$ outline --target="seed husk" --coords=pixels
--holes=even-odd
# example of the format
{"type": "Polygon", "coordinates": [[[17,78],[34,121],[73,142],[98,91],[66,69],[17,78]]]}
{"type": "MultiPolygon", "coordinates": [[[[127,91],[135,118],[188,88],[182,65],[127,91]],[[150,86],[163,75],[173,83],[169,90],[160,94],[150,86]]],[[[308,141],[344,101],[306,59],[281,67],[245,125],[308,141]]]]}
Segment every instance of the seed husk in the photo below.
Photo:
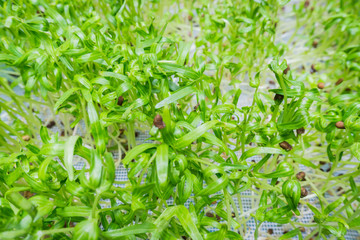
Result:
{"type": "Polygon", "coordinates": [[[296,130],[298,136],[299,135],[304,134],[305,133],[305,129],[303,128],[304,127],[300,128],[296,130]]]}
{"type": "Polygon", "coordinates": [[[22,135],[22,140],[25,141],[30,141],[31,137],[28,135],[24,135],[23,137],[22,135]]]}
{"type": "Polygon", "coordinates": [[[56,124],[54,120],[51,120],[46,126],[47,128],[51,128],[55,126],[55,124],[56,124]]]}
{"type": "Polygon", "coordinates": [[[157,128],[161,129],[165,128],[165,123],[164,123],[161,115],[159,114],[157,114],[154,119],[153,123],[157,128]]]}
{"type": "Polygon", "coordinates": [[[304,181],[305,180],[305,176],[306,176],[305,172],[301,171],[302,172],[298,172],[296,175],[296,178],[301,181],[304,181]]]}
{"type": "Polygon", "coordinates": [[[24,191],[19,193],[25,198],[28,199],[33,196],[35,195],[35,194],[29,191],[24,191]]]}
{"type": "Polygon", "coordinates": [[[274,98],[275,101],[282,101],[284,98],[284,96],[280,94],[276,94],[274,98]]]}
{"type": "Polygon", "coordinates": [[[310,73],[312,74],[318,71],[315,69],[315,65],[313,63],[311,66],[310,73]]]}
{"type": "Polygon", "coordinates": [[[118,106],[122,106],[122,105],[124,101],[124,97],[122,96],[121,95],[118,99],[117,104],[118,106]]]}
{"type": "Polygon", "coordinates": [[[307,188],[301,187],[301,198],[302,198],[308,195],[308,191],[305,189],[307,188]]]}
{"type": "Polygon", "coordinates": [[[272,235],[274,232],[272,228],[269,228],[267,231],[268,234],[272,235]]]}
{"type": "Polygon", "coordinates": [[[292,147],[288,142],[284,141],[279,144],[281,148],[282,148],[287,151],[291,151],[292,149],[292,147]]]}
{"type": "Polygon", "coordinates": [[[206,214],[206,216],[211,218],[214,217],[214,214],[210,212],[206,212],[205,216],[206,214]]]}
{"type": "Polygon", "coordinates": [[[325,83],[321,82],[319,83],[318,83],[317,87],[320,89],[324,89],[325,85],[325,83]]]}
{"type": "Polygon", "coordinates": [[[314,48],[317,48],[318,44],[318,41],[314,40],[312,44],[313,49],[314,48]]]}
{"type": "Polygon", "coordinates": [[[343,121],[339,121],[337,122],[336,122],[335,126],[339,129],[345,129],[345,126],[343,121]]]}
{"type": "Polygon", "coordinates": [[[304,227],[300,227],[299,230],[304,233],[306,230],[304,227]]]}
{"type": "Polygon", "coordinates": [[[306,8],[310,5],[310,1],[308,0],[306,0],[304,4],[305,9],[306,8]]]}
{"type": "Polygon", "coordinates": [[[290,69],[289,65],[287,65],[287,68],[282,72],[286,75],[290,69]]]}
{"type": "Polygon", "coordinates": [[[335,84],[336,86],[340,85],[343,81],[343,78],[342,78],[338,79],[338,80],[335,84]]]}

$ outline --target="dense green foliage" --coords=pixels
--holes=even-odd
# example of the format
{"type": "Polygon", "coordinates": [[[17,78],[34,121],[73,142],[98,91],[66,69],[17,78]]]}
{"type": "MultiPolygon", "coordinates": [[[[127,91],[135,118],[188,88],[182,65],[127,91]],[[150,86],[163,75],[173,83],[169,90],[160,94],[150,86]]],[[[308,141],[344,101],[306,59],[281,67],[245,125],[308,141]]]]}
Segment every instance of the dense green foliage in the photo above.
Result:
{"type": "Polygon", "coordinates": [[[358,181],[360,170],[360,2],[328,0],[289,2],[285,0],[255,1],[250,0],[190,1],[175,0],[119,1],[60,0],[56,1],[34,0],[2,0],[0,8],[0,114],[0,239],[226,239],[258,238],[263,221],[289,225],[292,229],[280,238],[303,237],[300,226],[306,228],[307,238],[343,238],[348,230],[360,231],[360,191],[358,181]],[[128,181],[115,181],[115,171],[120,164],[128,169],[128,181]],[[300,222],[301,207],[314,213],[314,222],[300,222]],[[149,131],[151,142],[136,144],[136,134],[140,131],[149,131]],[[251,192],[252,210],[244,210],[241,200],[245,191],[251,192]],[[82,158],[87,163],[82,170],[75,170],[74,163],[82,158]],[[255,219],[256,229],[251,233],[246,222],[255,219]],[[259,162],[249,161],[255,156],[261,157],[259,162]],[[60,132],[47,130],[57,125],[60,132]],[[317,199],[320,205],[315,204],[309,199],[317,199]],[[251,103],[243,103],[250,97],[251,103]]]}

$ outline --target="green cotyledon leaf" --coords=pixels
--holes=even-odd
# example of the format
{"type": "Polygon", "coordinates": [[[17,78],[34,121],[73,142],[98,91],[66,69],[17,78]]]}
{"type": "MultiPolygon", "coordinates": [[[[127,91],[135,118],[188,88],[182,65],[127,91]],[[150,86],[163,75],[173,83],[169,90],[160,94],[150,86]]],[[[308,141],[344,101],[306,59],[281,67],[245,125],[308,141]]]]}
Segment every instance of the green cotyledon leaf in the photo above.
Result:
{"type": "Polygon", "coordinates": [[[80,137],[78,136],[70,136],[67,140],[65,144],[64,153],[64,164],[67,171],[68,172],[69,180],[72,181],[74,180],[73,161],[73,159],[75,148],[77,144],[77,143],[81,145],[82,141],[80,137]]]}
{"type": "Polygon", "coordinates": [[[89,219],[78,223],[75,227],[75,231],[73,237],[73,239],[78,240],[95,240],[99,239],[100,231],[100,229],[97,222],[97,219],[89,219]]]}
{"type": "Polygon", "coordinates": [[[253,156],[261,154],[286,154],[286,151],[281,149],[268,147],[255,147],[257,148],[252,148],[242,154],[240,159],[243,160],[247,159],[253,156]]]}
{"type": "Polygon", "coordinates": [[[159,62],[159,66],[165,70],[166,71],[170,72],[174,72],[182,75],[187,78],[194,79],[192,80],[196,80],[202,76],[190,68],[189,67],[185,67],[177,64],[165,62],[159,62]]]}
{"type": "Polygon", "coordinates": [[[226,187],[229,181],[227,174],[224,172],[222,168],[216,166],[213,166],[206,168],[204,172],[204,176],[208,185],[195,195],[200,196],[205,195],[207,196],[213,194],[226,187]]]}
{"type": "Polygon", "coordinates": [[[72,88],[70,89],[61,95],[61,96],[57,101],[54,106],[54,111],[57,112],[60,106],[72,95],[77,91],[80,89],[78,88],[72,88]]]}
{"type": "Polygon", "coordinates": [[[177,148],[183,148],[189,145],[194,141],[200,137],[204,134],[210,129],[216,125],[219,121],[215,120],[213,120],[203,124],[197,128],[196,128],[180,138],[176,140],[175,145],[173,145],[177,148]]]}
{"type": "Polygon", "coordinates": [[[151,233],[155,231],[157,226],[152,223],[146,222],[144,223],[142,223],[130,226],[127,226],[120,229],[112,230],[105,232],[104,231],[101,235],[109,239],[115,239],[120,238],[124,236],[129,236],[137,234],[147,233],[151,233]]]}
{"type": "Polygon", "coordinates": [[[351,146],[351,152],[360,162],[360,142],[357,142],[355,143],[351,146]]]}
{"type": "Polygon", "coordinates": [[[151,148],[153,148],[157,147],[157,144],[149,143],[143,143],[145,144],[138,145],[129,151],[126,155],[122,162],[123,162],[124,165],[128,165],[131,160],[135,158],[140,154],[145,151],[151,148]]]}
{"type": "Polygon", "coordinates": [[[296,180],[288,180],[284,182],[282,186],[282,192],[286,199],[291,209],[298,215],[300,215],[300,213],[297,209],[297,206],[300,200],[301,192],[301,187],[300,183],[296,180]]]}
{"type": "Polygon", "coordinates": [[[85,206],[68,206],[70,207],[58,208],[57,207],[56,212],[59,216],[66,217],[87,217],[91,215],[92,208],[85,206]]]}
{"type": "Polygon", "coordinates": [[[162,213],[156,220],[154,223],[156,225],[157,229],[153,233],[151,237],[151,240],[156,240],[161,238],[161,234],[165,229],[168,225],[170,220],[175,216],[180,220],[181,226],[189,235],[193,240],[202,240],[203,238],[197,228],[192,219],[188,209],[184,206],[182,205],[178,205],[180,206],[175,206],[166,208],[162,213]]]}
{"type": "Polygon", "coordinates": [[[169,146],[166,144],[162,144],[157,147],[156,158],[156,165],[157,175],[159,183],[162,188],[166,186],[168,179],[168,166],[169,162],[168,155],[168,150],[169,146]]]}
{"type": "Polygon", "coordinates": [[[195,92],[195,88],[191,86],[180,89],[168,97],[164,99],[155,105],[156,110],[157,109],[175,102],[195,92]]]}

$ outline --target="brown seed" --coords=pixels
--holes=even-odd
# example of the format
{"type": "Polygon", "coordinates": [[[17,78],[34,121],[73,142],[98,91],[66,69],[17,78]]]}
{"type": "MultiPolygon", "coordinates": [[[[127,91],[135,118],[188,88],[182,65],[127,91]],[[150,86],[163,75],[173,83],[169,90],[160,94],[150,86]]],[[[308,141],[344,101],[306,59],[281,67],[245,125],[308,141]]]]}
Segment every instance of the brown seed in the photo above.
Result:
{"type": "Polygon", "coordinates": [[[335,126],[339,129],[345,129],[344,122],[343,121],[339,121],[337,122],[336,122],[335,126]]]}
{"type": "Polygon", "coordinates": [[[310,1],[308,0],[306,0],[304,4],[305,9],[306,8],[310,5],[310,1]]]}
{"type": "Polygon", "coordinates": [[[301,198],[302,198],[308,195],[308,191],[305,189],[307,188],[301,187],[301,198]]]}
{"type": "Polygon", "coordinates": [[[193,18],[192,15],[188,15],[188,21],[192,21],[193,18]]]}
{"type": "Polygon", "coordinates": [[[222,218],[218,215],[216,215],[217,222],[218,221],[222,220],[220,219],[222,218]]]}
{"type": "Polygon", "coordinates": [[[299,172],[296,174],[296,178],[301,181],[304,181],[305,180],[305,176],[306,176],[305,172],[301,172],[303,171],[299,172]]]}
{"type": "Polygon", "coordinates": [[[315,65],[313,63],[311,66],[310,73],[312,74],[318,71],[315,69],[315,65]]]}
{"type": "Polygon", "coordinates": [[[124,101],[124,97],[122,96],[121,95],[118,99],[117,104],[118,106],[122,106],[122,105],[124,101]]]}
{"type": "Polygon", "coordinates": [[[298,136],[299,135],[304,134],[305,133],[305,129],[303,127],[301,128],[296,130],[298,136]]]}
{"type": "Polygon", "coordinates": [[[286,75],[290,69],[289,65],[287,65],[287,68],[282,72],[286,75]]]}
{"type": "Polygon", "coordinates": [[[321,165],[325,165],[326,163],[326,161],[320,161],[319,164],[321,165]]]}
{"type": "Polygon", "coordinates": [[[292,149],[292,147],[288,142],[284,141],[279,144],[281,148],[282,148],[287,151],[293,150],[292,149]]]}
{"type": "Polygon", "coordinates": [[[342,78],[338,79],[338,80],[335,84],[336,86],[340,85],[343,81],[343,78],[342,78]]]}
{"type": "Polygon", "coordinates": [[[193,109],[195,111],[198,109],[199,105],[200,104],[196,104],[193,109]]]}
{"type": "Polygon", "coordinates": [[[24,141],[28,141],[32,138],[28,135],[24,135],[23,137],[22,135],[22,140],[24,141]]]}
{"type": "Polygon", "coordinates": [[[272,235],[274,232],[272,228],[269,228],[267,231],[268,234],[272,235]]]}
{"type": "Polygon", "coordinates": [[[119,137],[124,134],[124,131],[126,130],[122,129],[119,129],[119,137]]]}
{"type": "Polygon", "coordinates": [[[234,217],[236,216],[234,212],[232,212],[232,216],[231,214],[232,218],[236,218],[234,217]]]}
{"type": "Polygon", "coordinates": [[[275,85],[275,83],[272,79],[271,81],[270,79],[269,84],[274,85],[275,85]]]}
{"type": "Polygon", "coordinates": [[[299,227],[299,230],[304,233],[306,231],[304,227],[299,227]]]}
{"type": "Polygon", "coordinates": [[[325,83],[321,82],[319,83],[318,83],[317,87],[320,89],[324,89],[325,85],[325,83]]]}
{"type": "Polygon", "coordinates": [[[211,203],[212,204],[216,204],[218,202],[216,200],[211,203]]]}
{"type": "Polygon", "coordinates": [[[161,129],[165,128],[165,123],[164,123],[161,115],[159,114],[157,114],[154,119],[153,123],[157,128],[161,129]]]}
{"type": "Polygon", "coordinates": [[[24,191],[19,193],[25,198],[28,199],[36,194],[29,192],[31,191],[24,191]]]}
{"type": "Polygon", "coordinates": [[[275,101],[279,100],[277,101],[282,101],[284,97],[284,96],[280,94],[276,94],[274,98],[275,101]]]}
{"type": "Polygon", "coordinates": [[[214,214],[210,212],[206,212],[205,216],[206,214],[206,216],[211,218],[214,217],[214,214]]]}
{"type": "Polygon", "coordinates": [[[55,124],[55,121],[51,120],[46,126],[47,128],[51,128],[55,126],[56,122],[55,124]]]}
{"type": "Polygon", "coordinates": [[[318,44],[318,41],[314,40],[312,44],[313,49],[314,48],[317,48],[318,44]]]}

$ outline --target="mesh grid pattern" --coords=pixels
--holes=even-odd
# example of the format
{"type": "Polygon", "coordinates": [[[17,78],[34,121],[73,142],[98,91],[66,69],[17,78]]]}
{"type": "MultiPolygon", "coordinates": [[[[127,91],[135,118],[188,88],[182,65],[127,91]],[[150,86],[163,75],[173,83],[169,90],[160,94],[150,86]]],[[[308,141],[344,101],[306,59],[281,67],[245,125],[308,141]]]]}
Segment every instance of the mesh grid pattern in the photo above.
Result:
{"type": "MultiPolygon", "coordinates": [[[[237,197],[233,198],[238,211],[239,215],[249,212],[245,217],[249,220],[246,223],[246,234],[243,239],[254,239],[254,234],[256,226],[254,219],[250,215],[250,210],[257,206],[257,203],[255,199],[250,196],[255,193],[249,190],[247,190],[241,193],[241,199],[242,211],[241,211],[237,197]]],[[[259,239],[265,239],[268,237],[277,237],[292,229],[291,225],[280,225],[276,223],[264,222],[259,229],[259,239]],[[272,229],[273,234],[268,233],[268,229],[272,229]]],[[[312,223],[314,214],[305,206],[303,205],[299,208],[301,215],[297,217],[298,221],[304,223],[312,223]]],[[[244,85],[241,86],[243,93],[239,101],[239,107],[243,106],[250,105],[252,101],[251,89],[244,85]]],[[[128,180],[127,174],[128,170],[121,165],[117,167],[115,180],[120,182],[128,180]]],[[[136,139],[137,144],[139,144],[150,141],[146,140],[150,137],[147,132],[140,132],[136,139]]],[[[360,236],[359,231],[348,231],[344,239],[353,240],[358,240],[360,236]]],[[[74,166],[78,170],[82,169],[85,166],[86,162],[79,157],[76,157],[74,166]]],[[[82,135],[85,129],[85,125],[82,121],[76,129],[75,134],[82,135]]],[[[45,125],[50,113],[48,109],[40,114],[40,117],[45,125]]],[[[318,199],[316,197],[308,199],[308,202],[314,205],[318,208],[320,208],[320,204],[318,203],[318,199]]],[[[5,122],[12,121],[6,113],[2,112],[0,118],[5,122]]],[[[57,125],[50,129],[55,133],[61,133],[61,125],[57,125]]],[[[261,158],[256,156],[246,160],[250,162],[253,161],[258,162],[261,158]]],[[[305,228],[304,237],[311,232],[315,228],[305,228]]],[[[300,170],[307,172],[311,172],[311,170],[300,164],[300,170]]],[[[114,159],[119,159],[118,152],[113,152],[114,159]]],[[[125,187],[125,184],[113,183],[117,187],[125,187]]],[[[173,199],[169,199],[166,204],[173,205],[173,199]]],[[[188,200],[184,205],[188,208],[191,201],[193,200],[188,200]]],[[[210,231],[216,231],[217,229],[213,228],[209,228],[210,231]]],[[[330,199],[331,195],[326,194],[325,197],[330,199]]],[[[101,207],[107,207],[108,205],[102,203],[101,207]]],[[[223,88],[227,88],[229,86],[224,85],[223,88]]],[[[344,172],[336,172],[337,175],[344,172]]],[[[357,182],[359,182],[360,178],[356,178],[357,182]]],[[[21,94],[21,90],[19,89],[19,94],[21,94]]],[[[296,236],[294,239],[298,239],[296,236]]],[[[57,119],[54,120],[58,122],[57,119]]]]}

